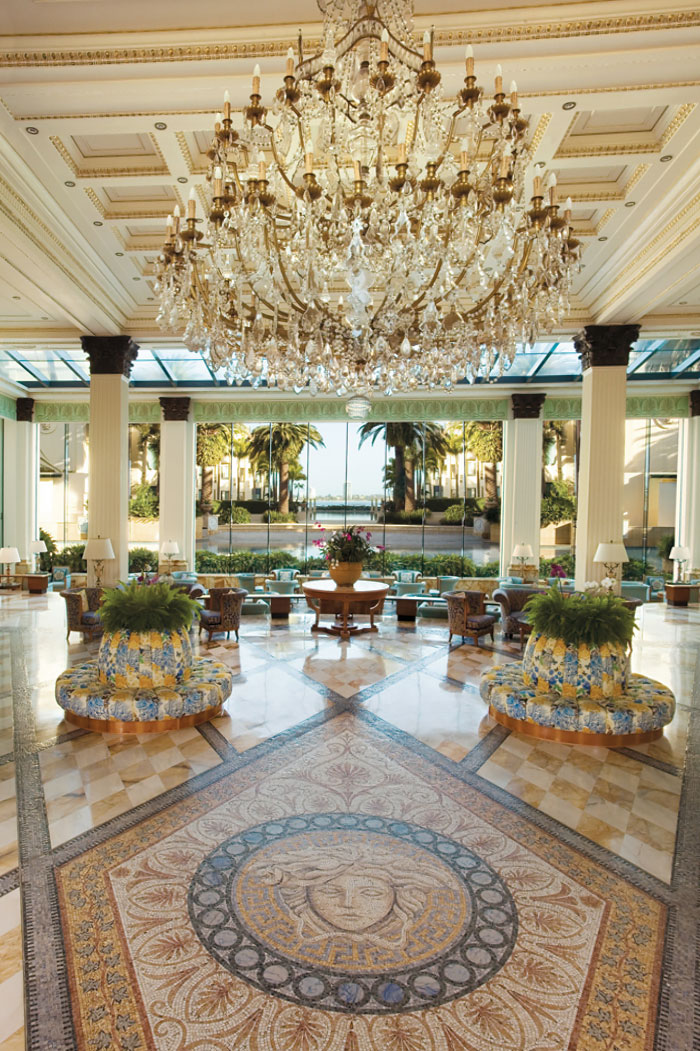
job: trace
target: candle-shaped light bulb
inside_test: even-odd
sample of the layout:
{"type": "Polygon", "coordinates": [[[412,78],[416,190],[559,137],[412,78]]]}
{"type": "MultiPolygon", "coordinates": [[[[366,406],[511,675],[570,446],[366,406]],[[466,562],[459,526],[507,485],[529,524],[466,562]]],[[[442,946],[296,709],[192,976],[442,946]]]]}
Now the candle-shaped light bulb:
{"type": "Polygon", "coordinates": [[[572,210],[572,200],[570,196],[566,198],[565,207],[565,211],[570,213],[572,210]]]}
{"type": "Polygon", "coordinates": [[[503,92],[502,66],[499,63],[496,68],[495,85],[495,94],[502,94],[503,92]]]}
{"type": "Polygon", "coordinates": [[[258,177],[261,181],[266,179],[266,163],[265,154],[260,150],[257,155],[258,167],[258,177]]]}
{"type": "Polygon", "coordinates": [[[213,197],[222,197],[222,167],[216,166],[213,173],[213,197]]]}
{"type": "Polygon", "coordinates": [[[467,76],[474,76],[474,57],[473,48],[470,44],[467,45],[465,50],[466,72],[467,76]]]}
{"type": "Polygon", "coordinates": [[[314,153],[310,151],[305,154],[305,173],[309,174],[313,173],[314,157],[314,153]]]}
{"type": "Polygon", "coordinates": [[[571,225],[572,219],[572,201],[570,196],[566,198],[565,207],[565,220],[568,225],[571,225]]]}
{"type": "Polygon", "coordinates": [[[510,95],[511,107],[514,109],[520,108],[518,106],[518,100],[517,93],[518,91],[516,82],[513,79],[510,84],[510,95]]]}
{"type": "Polygon", "coordinates": [[[353,163],[354,169],[354,177],[355,181],[360,181],[362,176],[361,173],[361,163],[359,159],[355,159],[353,163]]]}
{"type": "Polygon", "coordinates": [[[222,121],[223,117],[221,112],[217,112],[215,116],[215,132],[218,132],[221,126],[222,121]]]}
{"type": "Polygon", "coordinates": [[[423,36],[423,55],[424,61],[430,61],[432,58],[432,52],[431,33],[429,30],[425,30],[423,36]]]}
{"type": "Polygon", "coordinates": [[[196,191],[194,187],[191,187],[189,194],[187,206],[187,219],[195,219],[196,203],[196,191]]]}
{"type": "Polygon", "coordinates": [[[500,164],[499,175],[502,178],[507,178],[509,174],[510,166],[510,157],[505,153],[501,158],[500,164]]]}
{"type": "Polygon", "coordinates": [[[180,218],[180,209],[179,205],[176,205],[173,212],[174,217],[176,220],[180,218]]]}
{"type": "Polygon", "coordinates": [[[533,197],[542,197],[542,180],[540,176],[535,176],[533,183],[533,197]]]}
{"type": "Polygon", "coordinates": [[[224,95],[224,104],[223,119],[230,119],[231,108],[230,99],[230,94],[228,90],[225,90],[224,95]]]}
{"type": "Polygon", "coordinates": [[[252,95],[260,95],[260,90],[261,72],[259,64],[256,63],[253,71],[252,88],[252,95]]]}
{"type": "Polygon", "coordinates": [[[554,204],[555,197],[556,193],[556,187],[557,183],[556,176],[553,171],[548,175],[547,184],[547,188],[549,192],[550,204],[554,204]]]}
{"type": "Polygon", "coordinates": [[[166,229],[168,238],[172,237],[174,229],[174,219],[172,214],[168,214],[166,221],[166,229]]]}
{"type": "Polygon", "coordinates": [[[380,41],[380,61],[388,61],[389,57],[388,45],[389,39],[388,31],[385,27],[382,31],[380,41]]]}
{"type": "Polygon", "coordinates": [[[294,50],[290,47],[287,52],[286,71],[286,76],[294,76],[295,61],[294,50]]]}

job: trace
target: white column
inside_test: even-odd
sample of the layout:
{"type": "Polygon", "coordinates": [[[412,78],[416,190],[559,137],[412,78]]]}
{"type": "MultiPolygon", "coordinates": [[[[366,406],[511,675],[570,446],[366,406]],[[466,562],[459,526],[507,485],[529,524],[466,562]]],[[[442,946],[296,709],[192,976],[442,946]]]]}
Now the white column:
{"type": "Polygon", "coordinates": [[[690,551],[690,558],[684,569],[696,577],[700,572],[700,389],[690,393],[690,417],[679,421],[679,437],[677,471],[675,543],[679,546],[687,546],[690,551]]]}
{"type": "Polygon", "coordinates": [[[508,574],[514,547],[518,544],[529,544],[533,552],[533,563],[539,569],[543,429],[540,411],[545,399],[545,394],[511,395],[513,419],[504,421],[503,448],[503,472],[501,514],[500,573],[504,576],[508,574]]]}
{"type": "Polygon", "coordinates": [[[583,380],[576,548],[575,589],[582,590],[585,581],[602,579],[605,575],[604,565],[592,561],[599,542],[622,542],[626,398],[626,372],[631,345],[638,336],[639,327],[635,325],[606,326],[586,326],[584,337],[574,342],[583,362],[583,380]]]}
{"type": "Polygon", "coordinates": [[[159,533],[161,546],[166,540],[177,540],[181,558],[192,571],[195,566],[195,464],[196,425],[189,417],[190,399],[160,397],[163,413],[161,424],[159,484],[160,514],[159,521],[159,533]]]}
{"type": "Polygon", "coordinates": [[[37,514],[38,462],[38,427],[33,421],[33,398],[19,398],[17,402],[17,420],[6,419],[4,430],[4,544],[18,548],[22,560],[31,564],[32,558],[29,548],[30,543],[38,537],[37,514]]]}
{"type": "MultiPolygon", "coordinates": [[[[128,464],[128,379],[138,348],[128,336],[102,337],[82,337],[83,348],[89,357],[91,374],[90,391],[88,538],[110,538],[116,559],[104,563],[101,582],[108,587],[128,576],[128,464]]],[[[88,562],[88,584],[94,585],[94,566],[88,562]]]]}

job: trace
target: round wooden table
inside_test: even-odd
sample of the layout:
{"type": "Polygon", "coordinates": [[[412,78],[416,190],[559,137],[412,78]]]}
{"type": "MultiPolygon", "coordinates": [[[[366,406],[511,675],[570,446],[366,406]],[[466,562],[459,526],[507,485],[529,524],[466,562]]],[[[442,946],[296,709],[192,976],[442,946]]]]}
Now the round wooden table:
{"type": "Polygon", "coordinates": [[[353,635],[378,630],[374,623],[374,616],[382,612],[385,597],[389,589],[388,584],[370,580],[359,580],[351,587],[339,587],[329,578],[312,579],[302,585],[309,607],[315,611],[316,619],[311,631],[322,631],[328,634],[339,636],[341,640],[348,640],[353,635]],[[370,615],[370,627],[362,626],[347,622],[356,614],[370,615]],[[327,626],[319,623],[320,615],[331,614],[335,616],[335,623],[327,626]]]}

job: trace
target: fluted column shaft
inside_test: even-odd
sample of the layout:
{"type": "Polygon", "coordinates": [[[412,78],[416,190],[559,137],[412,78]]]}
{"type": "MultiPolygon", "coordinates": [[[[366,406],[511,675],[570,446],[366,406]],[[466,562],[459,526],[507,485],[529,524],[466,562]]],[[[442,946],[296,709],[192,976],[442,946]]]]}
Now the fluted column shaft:
{"type": "Polygon", "coordinates": [[[532,563],[539,568],[543,428],[540,411],[545,399],[545,394],[511,395],[513,418],[504,422],[503,446],[503,473],[501,519],[500,575],[507,576],[514,548],[518,544],[530,544],[533,552],[532,563]]]}
{"type": "Polygon", "coordinates": [[[675,541],[677,545],[687,547],[690,551],[690,557],[684,568],[696,576],[700,571],[700,389],[690,394],[690,418],[679,421],[679,439],[677,473],[676,524],[675,541]]]}
{"type": "Polygon", "coordinates": [[[4,458],[3,471],[5,483],[4,522],[4,545],[17,547],[22,560],[31,563],[32,557],[29,548],[30,543],[38,537],[37,514],[38,462],[38,425],[33,422],[33,398],[22,398],[17,400],[17,420],[6,419],[4,430],[4,458]]]}
{"type": "Polygon", "coordinates": [[[190,398],[160,398],[163,413],[160,442],[160,470],[159,481],[160,509],[159,532],[161,545],[168,540],[177,540],[181,559],[186,561],[189,569],[195,569],[195,463],[196,425],[189,417],[190,398]]]}

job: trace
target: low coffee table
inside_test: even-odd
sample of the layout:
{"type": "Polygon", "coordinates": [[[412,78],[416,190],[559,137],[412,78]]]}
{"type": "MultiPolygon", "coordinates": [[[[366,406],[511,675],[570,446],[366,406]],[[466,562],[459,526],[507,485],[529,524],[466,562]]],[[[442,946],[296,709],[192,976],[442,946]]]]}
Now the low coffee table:
{"type": "Polygon", "coordinates": [[[274,592],[267,592],[261,595],[265,602],[269,605],[271,617],[276,618],[288,618],[291,611],[291,596],[281,594],[274,592]]]}
{"type": "Polygon", "coordinates": [[[687,606],[690,598],[690,586],[686,583],[677,583],[667,582],[665,585],[665,591],[667,604],[672,606],[683,607],[687,606]]]}
{"type": "Polygon", "coordinates": [[[321,578],[308,581],[301,585],[310,608],[314,610],[316,618],[311,631],[320,631],[337,636],[342,640],[349,640],[351,636],[377,630],[374,621],[374,616],[382,612],[385,597],[389,589],[389,584],[368,580],[358,580],[353,587],[338,587],[332,579],[321,578]],[[370,627],[361,627],[348,621],[356,614],[364,614],[370,616],[370,627]],[[336,618],[336,623],[328,625],[319,624],[320,615],[333,614],[336,618]]]}

